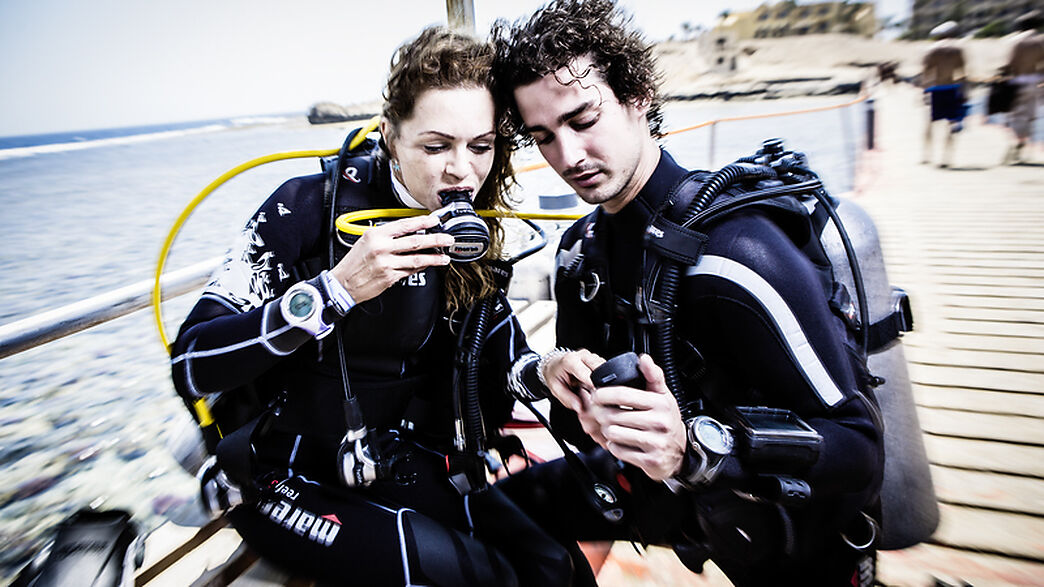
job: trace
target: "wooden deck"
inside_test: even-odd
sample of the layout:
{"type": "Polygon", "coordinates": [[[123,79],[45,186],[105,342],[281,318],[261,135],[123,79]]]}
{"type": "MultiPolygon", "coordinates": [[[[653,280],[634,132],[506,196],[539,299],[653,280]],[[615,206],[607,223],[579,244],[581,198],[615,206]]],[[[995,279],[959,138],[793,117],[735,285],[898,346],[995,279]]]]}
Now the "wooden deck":
{"type": "MultiPolygon", "coordinates": [[[[930,542],[905,550],[880,553],[878,579],[886,585],[929,586],[937,579],[953,585],[1044,585],[1044,294],[1044,166],[998,166],[1007,145],[1008,131],[973,121],[958,137],[954,165],[950,170],[919,164],[924,120],[919,94],[908,87],[882,88],[875,99],[878,115],[877,149],[864,158],[856,201],[872,215],[880,231],[891,282],[908,289],[914,304],[917,329],[903,340],[941,512],[941,524],[930,542]]],[[[262,585],[295,583],[243,550],[235,532],[216,523],[203,529],[166,527],[153,534],[137,585],[262,585]]],[[[598,582],[608,586],[730,585],[711,564],[703,575],[693,575],[678,563],[670,551],[653,548],[639,555],[630,544],[618,543],[591,558],[602,560],[598,582]]],[[[553,303],[519,304],[520,319],[537,351],[553,347],[553,303]]],[[[526,440],[540,451],[554,450],[537,433],[526,440]]],[[[1035,156],[1044,164],[1044,153],[1038,150],[1035,156]]]]}
{"type": "Polygon", "coordinates": [[[956,137],[954,162],[950,169],[920,164],[925,112],[917,91],[899,87],[882,90],[877,100],[880,149],[867,155],[856,200],[877,222],[891,281],[907,289],[913,301],[917,328],[903,339],[914,393],[941,512],[941,523],[929,544],[881,555],[879,578],[887,584],[930,585],[932,576],[953,584],[996,585],[1044,585],[1044,229],[1044,154],[1038,149],[1032,154],[1041,165],[1000,166],[1010,139],[1008,130],[974,120],[956,137]]]}

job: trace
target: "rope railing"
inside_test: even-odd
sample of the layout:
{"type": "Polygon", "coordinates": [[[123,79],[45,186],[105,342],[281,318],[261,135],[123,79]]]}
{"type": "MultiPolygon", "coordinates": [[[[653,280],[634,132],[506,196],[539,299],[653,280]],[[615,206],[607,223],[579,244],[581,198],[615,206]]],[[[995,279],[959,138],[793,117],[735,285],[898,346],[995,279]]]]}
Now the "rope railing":
{"type": "MultiPolygon", "coordinates": [[[[217,260],[213,259],[199,264],[162,275],[162,282],[173,290],[161,295],[159,274],[152,280],[117,289],[88,299],[0,326],[0,359],[4,358],[87,329],[148,307],[156,302],[193,292],[201,286],[216,266],[217,260]]],[[[712,162],[714,155],[716,126],[726,123],[807,114],[850,107],[865,102],[872,103],[868,95],[862,94],[855,99],[840,103],[795,110],[717,118],[667,132],[665,137],[710,127],[708,154],[712,162]]],[[[278,160],[277,155],[268,155],[240,165],[224,174],[193,199],[191,206],[197,204],[220,184],[241,172],[267,162],[278,160]]],[[[867,149],[873,149],[873,113],[870,109],[867,118],[867,149]]],[[[516,175],[550,167],[545,161],[524,166],[516,170],[516,175]]],[[[337,150],[294,152],[293,157],[327,155],[337,150]]],[[[192,209],[188,209],[177,218],[176,227],[180,227],[187,219],[192,209]]],[[[165,242],[162,253],[164,259],[172,243],[165,242]]]]}

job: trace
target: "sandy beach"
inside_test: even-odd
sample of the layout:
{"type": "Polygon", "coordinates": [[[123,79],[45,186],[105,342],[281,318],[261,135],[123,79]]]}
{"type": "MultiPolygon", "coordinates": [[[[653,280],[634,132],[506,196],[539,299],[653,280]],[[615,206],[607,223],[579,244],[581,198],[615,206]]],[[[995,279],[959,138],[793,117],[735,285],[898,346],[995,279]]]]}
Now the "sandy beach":
{"type": "MultiPolygon", "coordinates": [[[[923,57],[932,41],[889,41],[837,34],[825,34],[773,39],[753,39],[736,42],[737,67],[734,73],[721,73],[714,71],[707,40],[659,43],[656,48],[663,77],[663,91],[668,98],[704,94],[726,88],[740,89],[761,84],[781,86],[799,84],[783,80],[816,80],[815,84],[805,84],[787,95],[821,92],[832,85],[875,80],[879,63],[896,62],[897,74],[901,79],[911,79],[919,74],[923,57]]],[[[1010,37],[986,39],[962,39],[955,41],[965,52],[968,79],[974,83],[982,83],[990,79],[1007,60],[1012,42],[1010,37]]]]}

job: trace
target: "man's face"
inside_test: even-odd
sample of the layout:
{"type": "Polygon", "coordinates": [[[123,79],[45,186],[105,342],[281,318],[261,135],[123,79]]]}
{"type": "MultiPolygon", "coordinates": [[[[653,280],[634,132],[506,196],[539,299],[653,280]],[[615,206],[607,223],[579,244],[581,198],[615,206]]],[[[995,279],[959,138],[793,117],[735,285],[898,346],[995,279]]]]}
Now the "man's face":
{"type": "Polygon", "coordinates": [[[530,84],[515,88],[514,95],[525,129],[534,139],[545,160],[576,192],[586,203],[601,204],[608,212],[616,212],[632,199],[641,187],[636,174],[644,146],[650,137],[646,117],[647,106],[621,104],[588,56],[575,59],[571,64],[530,84]]]}

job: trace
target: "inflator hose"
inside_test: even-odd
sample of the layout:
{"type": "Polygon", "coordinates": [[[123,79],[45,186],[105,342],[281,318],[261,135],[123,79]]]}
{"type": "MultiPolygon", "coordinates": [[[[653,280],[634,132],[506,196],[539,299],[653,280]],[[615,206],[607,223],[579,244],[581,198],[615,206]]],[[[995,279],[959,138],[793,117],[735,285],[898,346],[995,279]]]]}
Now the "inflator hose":
{"type": "Polygon", "coordinates": [[[469,443],[472,454],[485,450],[485,442],[479,394],[479,358],[488,331],[491,299],[487,298],[478,302],[469,314],[462,329],[459,348],[464,348],[462,382],[463,397],[462,402],[463,411],[462,415],[465,433],[465,440],[469,443]],[[470,331],[471,341],[463,340],[470,331]]]}
{"type": "MultiPolygon", "coordinates": [[[[688,418],[693,416],[686,400],[680,381],[674,353],[674,321],[673,316],[682,267],[683,263],[665,258],[655,289],[655,293],[649,303],[653,305],[654,316],[653,347],[660,365],[664,372],[666,384],[675,398],[684,418],[688,418]]],[[[685,211],[682,224],[696,216],[710,205],[722,192],[741,180],[776,178],[777,174],[772,168],[748,163],[732,163],[715,172],[699,190],[685,211]]]]}

